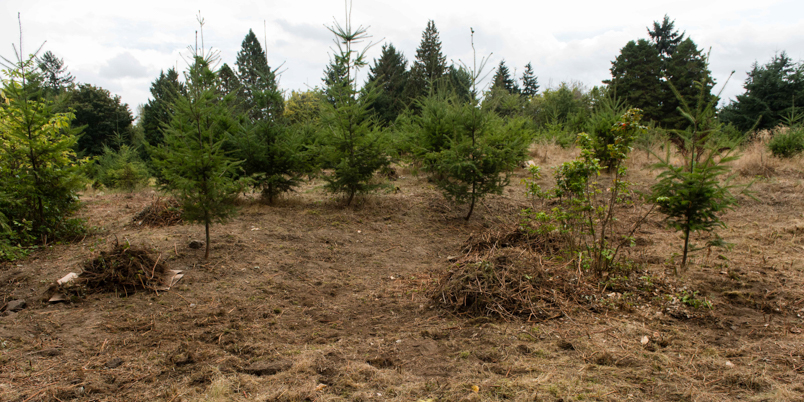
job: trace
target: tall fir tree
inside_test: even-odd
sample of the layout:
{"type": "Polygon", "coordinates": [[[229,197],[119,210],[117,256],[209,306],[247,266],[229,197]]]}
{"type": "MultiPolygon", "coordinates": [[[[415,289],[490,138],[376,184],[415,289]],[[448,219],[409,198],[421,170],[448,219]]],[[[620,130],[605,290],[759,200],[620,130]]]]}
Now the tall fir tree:
{"type": "Polygon", "coordinates": [[[451,64],[448,70],[448,82],[450,90],[460,102],[468,102],[475,98],[477,95],[473,90],[471,72],[462,66],[458,66],[451,64]]]}
{"type": "Polygon", "coordinates": [[[251,120],[264,119],[281,112],[281,105],[270,103],[257,104],[259,103],[255,98],[255,94],[272,92],[278,89],[275,74],[268,65],[266,54],[251,28],[243,41],[236,59],[237,77],[241,86],[238,96],[243,109],[251,120]]]}
{"type": "Polygon", "coordinates": [[[159,76],[150,86],[151,97],[143,107],[143,112],[141,117],[145,141],[152,146],[157,146],[163,142],[163,128],[167,126],[170,122],[174,111],[174,104],[185,92],[184,84],[179,81],[179,76],[175,69],[171,68],[166,71],[168,72],[161,71],[159,76]]]}
{"type": "Polygon", "coordinates": [[[655,46],[643,38],[637,41],[631,41],[622,48],[620,53],[612,64],[611,71],[612,79],[603,82],[608,84],[618,99],[624,100],[626,104],[643,110],[645,118],[655,121],[660,121],[663,116],[661,105],[664,84],[661,80],[662,74],[662,60],[655,46]]]}
{"type": "Polygon", "coordinates": [[[347,66],[340,60],[334,57],[326,67],[322,81],[324,88],[324,94],[325,98],[330,104],[335,105],[338,94],[347,89],[350,84],[348,80],[348,75],[347,66]]]}
{"type": "Polygon", "coordinates": [[[164,181],[163,188],[173,194],[183,207],[183,216],[190,221],[204,224],[206,241],[205,259],[209,257],[210,243],[210,224],[223,221],[235,213],[234,201],[243,185],[235,179],[238,162],[225,154],[222,148],[225,140],[239,127],[233,118],[233,94],[219,100],[217,75],[209,67],[217,58],[214,53],[208,57],[195,56],[193,63],[185,73],[186,93],[176,99],[170,125],[164,131],[164,142],[154,151],[154,162],[161,170],[164,181]]]}
{"type": "Polygon", "coordinates": [[[407,61],[403,55],[392,44],[383,45],[381,57],[374,60],[374,65],[370,67],[367,84],[369,88],[373,87],[377,92],[377,96],[373,103],[371,108],[383,124],[388,124],[394,122],[399,114],[406,108],[406,102],[403,95],[408,80],[407,61]]]}
{"type": "Polygon", "coordinates": [[[530,62],[526,65],[521,79],[522,81],[522,86],[521,93],[525,98],[530,98],[538,94],[540,86],[539,86],[537,78],[534,73],[531,63],[530,62]]]}
{"type": "Polygon", "coordinates": [[[670,58],[678,46],[684,39],[685,33],[679,34],[675,27],[675,20],[670,21],[669,16],[665,15],[661,23],[654,21],[653,25],[653,29],[647,28],[648,34],[655,45],[662,58],[670,58]]]}
{"type": "Polygon", "coordinates": [[[745,92],[736,96],[735,100],[721,110],[719,116],[724,122],[731,123],[744,132],[753,129],[772,129],[782,122],[783,117],[804,105],[804,63],[795,63],[784,51],[773,56],[771,60],[762,66],[755,62],[752,66],[744,83],[745,92]]]}
{"type": "Polygon", "coordinates": [[[64,63],[62,59],[57,58],[51,51],[46,51],[41,58],[36,59],[38,67],[41,70],[44,82],[44,87],[47,95],[56,95],[60,94],[65,90],[71,88],[75,83],[75,77],[67,71],[67,67],[64,63]]]}
{"type": "Polygon", "coordinates": [[[221,67],[218,72],[218,80],[219,84],[218,89],[220,93],[221,97],[232,93],[237,94],[241,87],[240,82],[236,74],[226,62],[221,67]]]}
{"type": "Polygon", "coordinates": [[[685,103],[694,110],[698,110],[698,103],[703,102],[700,106],[702,107],[716,101],[716,95],[711,93],[714,83],[711,77],[706,57],[690,38],[686,38],[676,46],[671,56],[665,61],[664,66],[665,85],[671,84],[679,94],[674,94],[671,88],[664,88],[665,93],[669,91],[669,95],[664,96],[661,107],[663,115],[661,122],[662,126],[669,129],[684,129],[689,124],[689,120],[679,111],[679,107],[683,107],[685,103]],[[704,85],[705,96],[701,97],[701,87],[696,82],[704,85]]]}
{"type": "Polygon", "coordinates": [[[416,52],[416,58],[411,68],[409,84],[407,88],[407,98],[411,101],[419,97],[426,95],[432,91],[436,91],[439,84],[447,71],[446,57],[442,54],[442,44],[440,40],[440,36],[433,20],[429,20],[423,33],[421,42],[416,52]]]}
{"type": "Polygon", "coordinates": [[[518,94],[520,91],[519,87],[515,79],[511,75],[509,69],[506,65],[504,60],[501,60],[495,72],[492,81],[491,91],[499,90],[503,90],[510,94],[518,94]]]}

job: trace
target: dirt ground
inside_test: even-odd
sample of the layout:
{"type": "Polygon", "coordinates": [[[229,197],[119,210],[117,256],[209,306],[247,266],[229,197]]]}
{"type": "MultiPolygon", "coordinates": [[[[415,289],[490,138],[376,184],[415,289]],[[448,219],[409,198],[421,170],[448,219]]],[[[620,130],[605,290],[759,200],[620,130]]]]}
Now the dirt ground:
{"type": "MultiPolygon", "coordinates": [[[[662,226],[661,216],[653,216],[637,234],[637,246],[629,251],[635,270],[619,277],[595,279],[571,267],[558,267],[593,284],[595,302],[560,305],[555,316],[540,319],[487,317],[453,312],[440,302],[435,291],[441,278],[462,258],[467,240],[516,227],[519,211],[530,204],[520,183],[526,171],[518,171],[503,195],[484,199],[469,222],[462,219],[467,209],[446,202],[433,185],[401,168],[392,189],[359,199],[351,208],[325,193],[315,180],[270,207],[246,196],[236,219],[212,227],[211,259],[203,260],[204,249],[189,249],[190,240],[203,240],[203,226],[187,224],[158,228],[141,227],[130,220],[159,195],[149,189],[134,194],[87,192],[82,213],[97,230],[79,242],[51,246],[0,268],[0,305],[24,298],[27,308],[0,317],[0,401],[554,401],[804,401],[804,274],[804,172],[798,164],[777,163],[753,185],[757,200],[742,196],[740,206],[726,214],[727,228],[718,231],[734,248],[699,252],[685,275],[674,277],[672,268],[681,245],[678,235],[662,226]],[[41,299],[52,282],[70,272],[80,272],[83,262],[110,248],[116,240],[157,249],[156,256],[186,274],[171,291],[92,295],[70,303],[48,304],[41,299]]],[[[637,150],[631,164],[636,188],[647,188],[655,175],[645,168],[651,162],[637,150]]],[[[535,163],[548,168],[572,157],[571,152],[551,147],[534,151],[535,163]]],[[[746,157],[738,167],[747,177],[766,172],[766,160],[746,157]]],[[[512,249],[524,261],[543,261],[538,252],[512,249]]]]}

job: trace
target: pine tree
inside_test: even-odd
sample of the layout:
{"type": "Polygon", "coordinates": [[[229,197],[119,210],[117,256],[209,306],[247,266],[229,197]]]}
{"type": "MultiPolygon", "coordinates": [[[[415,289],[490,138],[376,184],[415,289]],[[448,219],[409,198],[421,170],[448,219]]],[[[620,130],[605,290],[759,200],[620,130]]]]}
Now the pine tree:
{"type": "Polygon", "coordinates": [[[503,90],[511,94],[517,94],[520,90],[514,78],[512,78],[509,70],[503,59],[498,66],[493,77],[491,91],[499,90],[503,90]]]}
{"type": "Polygon", "coordinates": [[[537,78],[534,73],[531,63],[528,63],[525,67],[522,77],[522,88],[521,92],[524,97],[529,98],[537,95],[539,91],[539,86],[537,78]]]}
{"type": "Polygon", "coordinates": [[[736,96],[734,101],[721,110],[720,115],[724,122],[731,123],[744,132],[753,129],[770,129],[775,127],[783,121],[783,117],[804,104],[804,63],[795,64],[784,51],[773,56],[772,60],[761,66],[755,62],[744,83],[745,93],[736,96]]]}
{"type": "Polygon", "coordinates": [[[49,95],[57,95],[74,85],[75,78],[71,73],[67,72],[67,66],[64,65],[63,59],[58,58],[51,52],[47,50],[42,57],[36,59],[37,64],[43,75],[45,88],[49,95]]]}
{"type": "Polygon", "coordinates": [[[337,101],[337,98],[341,92],[348,90],[349,82],[347,67],[341,60],[335,58],[326,66],[322,80],[324,87],[324,92],[325,98],[330,104],[335,105],[337,101]]]}
{"type": "Polygon", "coordinates": [[[231,69],[227,63],[224,63],[219,70],[218,73],[219,88],[218,89],[221,97],[230,94],[237,94],[241,88],[241,84],[235,72],[231,69]]]}
{"type": "Polygon", "coordinates": [[[376,171],[388,165],[389,161],[382,147],[382,132],[368,110],[377,93],[369,92],[358,96],[354,78],[358,69],[366,66],[365,53],[371,44],[367,45],[361,52],[354,49],[357,44],[370,38],[365,27],[361,26],[353,28],[351,22],[351,10],[347,4],[346,20],[343,25],[336,23],[328,28],[335,36],[334,40],[337,46],[337,53],[333,55],[332,71],[339,73],[327,88],[329,101],[322,106],[321,126],[326,130],[322,134],[320,154],[324,164],[333,168],[331,173],[325,177],[327,191],[345,194],[347,198],[346,204],[350,205],[356,194],[370,192],[379,186],[372,180],[376,171]]]}
{"type": "Polygon", "coordinates": [[[472,73],[462,66],[455,66],[454,64],[449,66],[448,75],[448,81],[450,92],[453,93],[460,102],[469,102],[478,95],[472,91],[472,73]]]}
{"type": "Polygon", "coordinates": [[[674,25],[676,20],[671,21],[667,15],[665,15],[661,24],[655,20],[653,24],[653,30],[647,28],[648,34],[662,57],[667,58],[671,57],[675,51],[677,46],[684,40],[685,33],[679,34],[674,25]]]}
{"type": "Polygon", "coordinates": [[[67,216],[78,209],[78,192],[83,188],[83,178],[80,165],[86,160],[78,160],[74,151],[79,131],[70,127],[74,117],[73,113],[55,113],[50,102],[44,100],[41,76],[36,72],[34,56],[23,60],[21,44],[14,63],[4,58],[6,68],[2,73],[2,88],[3,104],[0,108],[0,212],[12,221],[7,229],[16,232],[16,244],[46,243],[64,233],[67,216]]]}
{"type": "Polygon", "coordinates": [[[604,82],[610,85],[618,99],[624,100],[627,105],[641,109],[648,120],[659,121],[664,117],[661,103],[664,85],[661,80],[662,74],[662,60],[656,47],[646,40],[641,39],[635,42],[631,41],[622,48],[620,54],[612,64],[611,71],[612,79],[604,82]]]}
{"type": "Polygon", "coordinates": [[[426,28],[422,35],[422,40],[416,52],[416,58],[411,69],[410,76],[410,80],[407,92],[407,98],[411,100],[418,98],[438,89],[438,84],[447,71],[446,57],[442,54],[442,46],[439,35],[433,20],[429,20],[426,28]]]}
{"type": "Polygon", "coordinates": [[[381,57],[374,60],[374,65],[370,69],[366,86],[375,88],[377,92],[377,97],[371,107],[383,124],[393,123],[406,106],[406,102],[403,96],[408,77],[407,66],[407,61],[403,55],[397,51],[392,44],[383,45],[381,57]]]}
{"type": "Polygon", "coordinates": [[[173,106],[180,96],[185,95],[185,87],[179,80],[179,76],[175,69],[171,68],[167,70],[167,73],[161,71],[159,76],[152,84],[150,90],[152,98],[143,106],[142,123],[146,142],[151,146],[157,146],[163,142],[163,128],[170,123],[174,110],[173,106]]]}
{"type": "Polygon", "coordinates": [[[682,115],[678,109],[686,102],[691,109],[698,110],[698,102],[702,102],[701,107],[710,103],[717,97],[710,92],[714,85],[706,58],[691,39],[687,38],[678,44],[669,59],[665,61],[664,75],[669,83],[678,91],[680,98],[674,95],[671,88],[665,88],[663,93],[670,92],[664,98],[661,106],[663,117],[660,122],[663,127],[670,129],[684,129],[689,123],[688,119],[682,115]],[[706,96],[700,100],[700,88],[696,83],[705,83],[706,96]]]}
{"type": "Polygon", "coordinates": [[[255,120],[263,119],[281,112],[281,105],[270,103],[259,105],[255,97],[256,93],[272,92],[278,89],[275,75],[267,63],[266,55],[253,31],[249,30],[241,45],[241,50],[238,52],[235,65],[237,69],[237,78],[242,86],[238,97],[250,119],[255,120]]]}
{"type": "MultiPolygon", "coordinates": [[[[429,109],[437,113],[430,118],[423,112],[420,122],[433,125],[428,128],[421,124],[423,137],[440,149],[434,148],[425,155],[426,169],[433,173],[433,177],[445,196],[458,204],[469,203],[469,211],[464,219],[469,220],[474,210],[476,202],[488,194],[499,194],[508,182],[511,172],[525,157],[529,134],[525,126],[525,120],[520,118],[504,119],[490,111],[479,107],[479,99],[475,96],[468,102],[457,102],[453,99],[444,99],[434,92],[423,103],[433,103],[429,109]]],[[[482,61],[478,68],[474,62],[470,73],[472,93],[477,93],[477,84],[486,61],[482,61]]],[[[472,29],[472,47],[474,50],[474,33],[472,29]]]]}
{"type": "Polygon", "coordinates": [[[199,222],[205,224],[206,244],[205,259],[209,257],[210,243],[210,225],[215,222],[224,221],[235,212],[234,200],[242,189],[242,183],[235,180],[237,162],[223,153],[222,145],[238,126],[232,117],[234,113],[232,104],[234,100],[232,95],[219,99],[217,91],[217,74],[210,69],[210,64],[217,59],[214,54],[206,57],[195,56],[193,63],[185,74],[187,89],[185,94],[176,100],[170,124],[164,131],[164,142],[154,152],[154,162],[161,170],[165,183],[162,187],[173,194],[182,205],[184,217],[193,222],[199,222]]]}

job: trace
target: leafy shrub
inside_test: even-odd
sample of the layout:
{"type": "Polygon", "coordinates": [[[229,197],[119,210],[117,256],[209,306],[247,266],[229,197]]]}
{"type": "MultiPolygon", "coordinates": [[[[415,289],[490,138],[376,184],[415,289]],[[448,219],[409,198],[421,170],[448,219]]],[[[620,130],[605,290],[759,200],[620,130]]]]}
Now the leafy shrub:
{"type": "MultiPolygon", "coordinates": [[[[625,178],[627,172],[624,164],[631,150],[630,144],[644,127],[640,125],[641,113],[640,109],[630,109],[609,126],[611,143],[604,147],[586,133],[579,134],[577,142],[581,148],[581,155],[575,160],[563,163],[555,171],[556,187],[551,191],[543,191],[535,182],[539,177],[538,169],[531,169],[532,178],[526,181],[528,194],[535,197],[551,199],[560,205],[548,213],[531,209],[523,211],[521,227],[531,233],[546,234],[555,230],[564,237],[566,244],[571,255],[580,259],[578,263],[587,267],[598,273],[609,272],[619,267],[618,256],[621,249],[632,241],[633,234],[651,211],[650,210],[629,229],[621,228],[616,213],[619,206],[630,204],[634,194],[630,189],[630,184],[625,178]],[[612,184],[602,184],[595,179],[605,167],[601,164],[598,153],[607,160],[611,176],[607,181],[612,184]]],[[[602,126],[597,128],[602,131],[602,126]]]]}

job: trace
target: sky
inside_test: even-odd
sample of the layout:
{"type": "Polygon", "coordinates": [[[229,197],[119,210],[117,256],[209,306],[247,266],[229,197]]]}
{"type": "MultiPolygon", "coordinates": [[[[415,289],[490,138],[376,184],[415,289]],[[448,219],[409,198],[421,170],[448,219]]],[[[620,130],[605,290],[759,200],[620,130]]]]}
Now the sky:
{"type": "MultiPolygon", "coordinates": [[[[610,77],[611,62],[629,41],[648,37],[646,27],[668,15],[680,32],[685,32],[704,52],[710,52],[710,68],[725,102],[742,93],[746,74],[755,62],[765,64],[778,52],[785,51],[795,62],[804,59],[804,0],[686,0],[534,1],[352,0],[352,24],[367,27],[375,45],[366,52],[370,61],[379,57],[383,43],[392,43],[412,62],[428,20],[435,21],[448,62],[473,64],[470,28],[475,30],[476,63],[487,57],[486,71],[492,72],[502,59],[519,78],[526,64],[531,62],[542,89],[559,86],[562,82],[577,82],[590,89],[610,77]],[[735,75],[722,87],[733,70],[735,75]]],[[[133,112],[150,97],[149,87],[161,71],[176,66],[180,72],[187,68],[188,46],[194,46],[199,16],[204,20],[203,36],[205,48],[219,50],[222,61],[233,66],[244,36],[252,29],[266,50],[271,68],[281,67],[280,87],[287,92],[320,86],[324,68],[332,55],[333,36],[325,27],[344,20],[345,4],[340,0],[250,1],[168,1],[0,0],[0,55],[11,60],[20,42],[19,13],[22,21],[23,53],[32,53],[44,43],[41,52],[50,51],[63,60],[78,82],[99,86],[121,97],[133,112]]]]}

